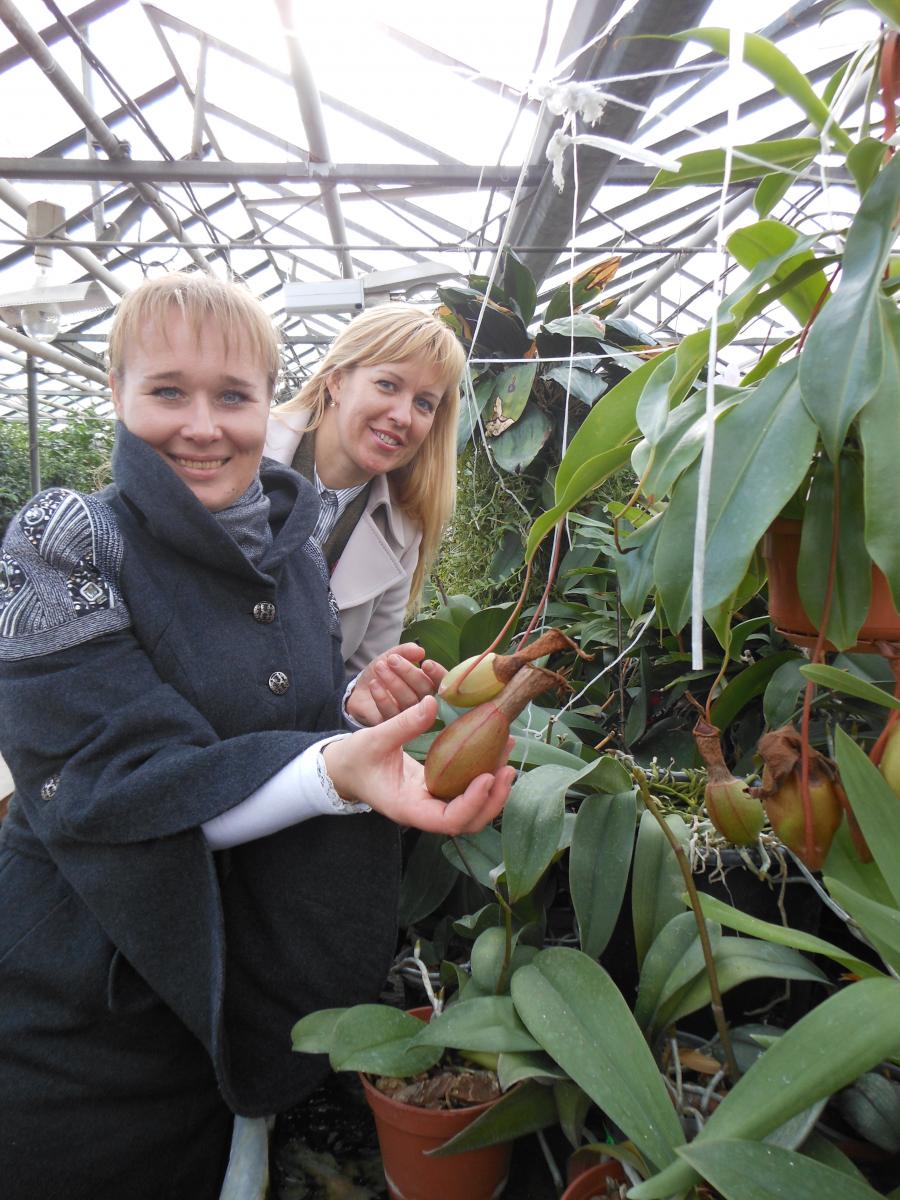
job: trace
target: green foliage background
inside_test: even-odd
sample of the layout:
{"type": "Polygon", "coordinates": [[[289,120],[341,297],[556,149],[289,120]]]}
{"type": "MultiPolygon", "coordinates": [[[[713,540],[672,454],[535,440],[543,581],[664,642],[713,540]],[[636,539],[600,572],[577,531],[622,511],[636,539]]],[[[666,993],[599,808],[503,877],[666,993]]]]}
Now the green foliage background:
{"type": "MultiPolygon", "coordinates": [[[[42,488],[60,486],[90,492],[102,487],[108,480],[114,433],[113,422],[88,414],[72,417],[61,427],[41,426],[38,431],[42,488]]],[[[28,431],[26,423],[6,420],[0,423],[0,536],[4,533],[10,520],[30,497],[28,431]]]]}

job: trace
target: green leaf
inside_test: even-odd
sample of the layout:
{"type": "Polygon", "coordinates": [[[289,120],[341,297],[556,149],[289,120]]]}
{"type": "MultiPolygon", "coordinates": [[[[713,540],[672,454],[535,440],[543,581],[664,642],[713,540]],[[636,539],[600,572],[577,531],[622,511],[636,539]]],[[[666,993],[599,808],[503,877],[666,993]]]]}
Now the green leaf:
{"type": "Polygon", "coordinates": [[[572,784],[573,788],[579,790],[595,790],[615,795],[628,790],[632,784],[632,777],[626,766],[618,759],[610,755],[601,755],[582,770],[572,784]]]}
{"type": "Polygon", "coordinates": [[[746,373],[742,381],[744,388],[761,381],[773,368],[779,364],[784,354],[791,350],[801,336],[797,334],[773,345],[760,357],[755,366],[746,373]]]}
{"type": "Polygon", "coordinates": [[[444,842],[443,851],[449,860],[458,870],[467,875],[471,871],[478,883],[494,891],[490,873],[501,864],[502,858],[501,834],[490,825],[476,834],[462,834],[444,842]]]}
{"type": "Polygon", "coordinates": [[[900,476],[894,455],[900,443],[900,406],[896,403],[900,391],[900,315],[892,301],[883,300],[879,306],[877,316],[884,328],[884,372],[880,386],[859,414],[858,425],[864,460],[865,542],[869,554],[888,579],[895,607],[900,606],[900,541],[897,537],[895,515],[900,509],[900,476]]]}
{"type": "MultiPolygon", "coordinates": [[[[900,985],[895,979],[866,979],[845,988],[818,1005],[774,1042],[744,1075],[716,1109],[693,1142],[693,1147],[731,1138],[761,1139],[819,1100],[839,1090],[884,1059],[900,1052],[900,1025],[897,1021],[900,985]]],[[[698,1174],[686,1162],[673,1165],[631,1191],[632,1200],[662,1200],[685,1190],[697,1182],[698,1174]]]]}
{"type": "Polygon", "coordinates": [[[886,165],[863,198],[847,236],[840,286],[813,323],[801,356],[800,382],[804,403],[820,430],[827,453],[833,462],[837,459],[851,422],[874,396],[882,382],[885,364],[885,325],[879,318],[880,283],[894,239],[894,223],[900,198],[900,163],[896,156],[886,165]]]}
{"type": "MultiPolygon", "coordinates": [[[[634,1012],[636,1020],[645,1033],[652,1028],[655,1016],[665,997],[683,989],[703,966],[702,952],[696,920],[692,911],[680,913],[670,919],[657,935],[646,954],[641,968],[634,1012]]],[[[712,945],[717,945],[721,938],[721,928],[710,920],[707,925],[712,945]]]]}
{"type": "Polygon", "coordinates": [[[546,443],[552,431],[552,425],[546,413],[533,402],[528,402],[522,415],[511,427],[491,440],[491,448],[496,463],[504,470],[514,473],[520,472],[531,463],[546,443]]]}
{"type": "Polygon", "coordinates": [[[729,905],[702,891],[699,898],[703,913],[710,918],[732,929],[769,942],[790,947],[806,953],[823,955],[842,965],[849,973],[869,978],[880,977],[882,973],[869,964],[821,938],[803,931],[761,920],[729,905]]]}
{"type": "MultiPolygon", "coordinates": [[[[767,78],[781,95],[793,100],[806,115],[811,124],[821,132],[827,132],[839,148],[846,152],[852,144],[846,133],[832,121],[829,110],[816,94],[807,79],[783,52],[762,36],[748,32],[744,37],[743,52],[744,60],[767,78]]],[[[725,56],[729,55],[730,31],[724,28],[695,28],[668,36],[677,41],[699,41],[725,56]]]]}
{"type": "MultiPolygon", "coordinates": [[[[674,851],[651,813],[646,810],[641,817],[634,857],[632,888],[632,916],[635,938],[635,948],[639,967],[657,935],[671,918],[683,912],[681,898],[684,882],[674,851]]],[[[689,835],[689,827],[678,814],[670,814],[664,819],[681,843],[686,845],[689,835]]]]}
{"type": "Polygon", "coordinates": [[[516,741],[508,759],[511,764],[531,768],[547,765],[554,765],[581,770],[584,765],[583,760],[572,753],[558,746],[547,743],[537,737],[523,735],[516,721],[511,728],[516,741]]]}
{"type": "Polygon", "coordinates": [[[441,1056],[441,1048],[436,1046],[417,1047],[409,1044],[424,1026],[419,1019],[397,1009],[378,1004],[361,1004],[347,1010],[336,1023],[331,1035],[330,1058],[332,1070],[352,1070],[399,1077],[412,1076],[433,1066],[441,1056]]]}
{"type": "Polygon", "coordinates": [[[430,1157],[441,1157],[503,1143],[556,1124],[557,1109],[552,1089],[530,1081],[510,1091],[460,1132],[436,1150],[428,1152],[430,1157]]]}
{"type": "Polygon", "coordinates": [[[604,335],[604,324],[599,318],[583,314],[577,314],[558,318],[542,325],[542,331],[552,334],[562,335],[567,337],[599,339],[604,335]]]}
{"type": "Polygon", "coordinates": [[[459,627],[452,622],[435,618],[423,618],[414,622],[405,629],[404,638],[408,641],[415,641],[425,649],[426,656],[438,662],[449,669],[459,661],[459,627]]]}
{"type": "Polygon", "coordinates": [[[510,903],[515,903],[534,888],[555,855],[562,830],[566,793],[576,773],[568,767],[547,765],[538,767],[519,778],[513,787],[503,813],[502,832],[503,853],[510,903]]]}
{"type": "MultiPolygon", "coordinates": [[[[793,948],[747,938],[723,937],[714,950],[717,977],[720,990],[723,994],[741,984],[757,978],[776,978],[827,983],[827,977],[793,948]]],[[[653,1023],[655,1030],[662,1030],[710,1003],[711,995],[708,977],[704,968],[698,940],[696,955],[700,967],[690,979],[688,986],[675,991],[670,981],[660,1000],[660,1006],[653,1023]]],[[[685,965],[686,971],[690,963],[689,957],[685,965]]]]}
{"type": "Polygon", "coordinates": [[[630,452],[628,446],[620,446],[584,461],[575,474],[568,479],[566,489],[560,496],[558,475],[557,480],[557,504],[537,519],[529,532],[526,548],[526,561],[531,561],[540,543],[550,530],[591,491],[627,462],[630,452]]]}
{"type": "MultiPolygon", "coordinates": [[[[793,184],[795,178],[788,172],[773,172],[760,180],[754,195],[754,207],[760,217],[767,217],[793,184]]],[[[797,163],[798,169],[802,169],[803,164],[797,163]]]]}
{"type": "Polygon", "coordinates": [[[478,380],[472,389],[465,384],[461,388],[457,434],[457,455],[461,454],[477,426],[479,417],[483,414],[494,389],[494,376],[488,375],[478,380]]]}
{"type": "Polygon", "coordinates": [[[879,12],[888,24],[894,29],[900,28],[900,0],[868,0],[868,3],[879,12]]]}
{"type": "Polygon", "coordinates": [[[621,541],[624,553],[612,550],[608,556],[616,571],[622,605],[630,617],[635,620],[642,614],[644,604],[653,586],[653,566],[662,524],[662,514],[657,514],[621,541]]]}
{"type": "Polygon", "coordinates": [[[516,422],[522,414],[531,392],[538,364],[533,362],[520,364],[506,369],[496,377],[490,398],[490,417],[499,416],[516,422]]]}
{"type": "MultiPolygon", "coordinates": [[[[803,407],[797,382],[797,361],[793,360],[774,369],[761,384],[718,422],[713,460],[706,544],[704,606],[707,610],[726,601],[742,581],[762,535],[793,494],[808,469],[816,438],[816,429],[803,407]]],[[[655,576],[671,630],[677,632],[684,626],[690,611],[692,556],[687,548],[693,547],[699,462],[695,464],[680,478],[667,513],[655,561],[655,576]]]]}
{"type": "MultiPolygon", "coordinates": [[[[793,247],[797,250],[796,255],[780,261],[770,277],[777,283],[788,279],[801,264],[815,262],[814,256],[808,247],[813,238],[801,238],[797,231],[776,220],[760,220],[754,224],[738,230],[727,239],[728,248],[740,264],[749,270],[793,247]]],[[[803,279],[780,297],[781,302],[803,326],[810,319],[827,286],[827,281],[822,270],[816,270],[814,274],[803,279]]]]}
{"type": "Polygon", "coordinates": [[[399,921],[402,928],[418,922],[435,910],[445,900],[457,878],[457,873],[441,850],[446,836],[425,832],[419,832],[415,845],[407,861],[401,882],[400,893],[399,921]]]}
{"type": "Polygon", "coordinates": [[[801,672],[804,659],[796,657],[781,664],[772,675],[766,686],[763,698],[763,712],[765,723],[770,729],[776,729],[792,720],[798,707],[800,694],[807,684],[801,672]]]}
{"type": "MultiPolygon", "coordinates": [[[[642,492],[651,502],[667,494],[681,473],[698,458],[702,450],[706,427],[705,392],[698,392],[679,403],[670,413],[656,444],[644,439],[634,447],[631,457],[632,469],[642,482],[642,492]]],[[[717,404],[715,410],[716,421],[741,401],[741,393],[733,393],[717,404]]]]}
{"type": "Polygon", "coordinates": [[[876,1072],[867,1072],[839,1096],[838,1105],[841,1115],[864,1140],[892,1154],[900,1153],[900,1083],[876,1072]]]}
{"type": "Polygon", "coordinates": [[[878,1194],[868,1184],[853,1179],[798,1152],[758,1142],[733,1139],[723,1139],[718,1141],[681,1147],[678,1153],[727,1200],[826,1200],[829,1196],[843,1200],[877,1200],[878,1194]]]}
{"type": "MultiPolygon", "coordinates": [[[[828,638],[838,650],[850,649],[855,643],[870,606],[872,586],[871,564],[863,540],[863,486],[861,465],[857,456],[843,454],[839,461],[840,477],[839,540],[827,633],[828,638]]],[[[826,458],[821,458],[816,464],[804,515],[797,569],[798,592],[803,607],[815,627],[820,628],[828,582],[833,523],[834,465],[826,458]]]]}
{"type": "Polygon", "coordinates": [[[900,908],[900,803],[883,776],[856,742],[838,726],[835,737],[835,751],[841,778],[848,800],[896,905],[900,908]]]}
{"type": "Polygon", "coordinates": [[[505,1092],[515,1084],[526,1079],[532,1079],[548,1082],[568,1080],[568,1076],[545,1052],[504,1052],[499,1055],[497,1072],[501,1090],[505,1092]]]}
{"type": "MultiPolygon", "coordinates": [[[[789,186],[793,181],[795,171],[804,169],[821,149],[819,139],[810,137],[786,138],[734,146],[730,178],[733,183],[746,182],[769,174],[773,168],[786,168],[786,173],[783,177],[789,186]]],[[[680,157],[681,169],[677,171],[660,170],[651,183],[651,189],[677,187],[688,185],[719,185],[724,181],[726,152],[720,148],[685,154],[680,157]]]]}
{"type": "Polygon", "coordinates": [[[778,668],[790,661],[796,661],[796,652],[788,650],[778,652],[756,661],[732,678],[714,702],[711,709],[712,722],[720,729],[725,729],[743,708],[754,698],[764,693],[770,680],[778,668]]]}
{"type": "Polygon", "coordinates": [[[598,958],[605,950],[619,914],[624,895],[635,841],[636,821],[636,802],[634,790],[613,795],[595,794],[585,797],[577,811],[569,859],[569,887],[578,924],[582,950],[592,958],[598,958]]]}
{"type": "Polygon", "coordinates": [[[507,250],[504,259],[503,286],[505,293],[515,301],[524,325],[528,324],[533,316],[537,300],[537,292],[534,278],[530,271],[512,250],[507,250]]]}
{"type": "Polygon", "coordinates": [[[329,1053],[334,1028],[337,1022],[348,1010],[343,1008],[322,1009],[309,1014],[294,1025],[291,1032],[292,1048],[296,1052],[317,1053],[329,1053]]]}
{"type": "Polygon", "coordinates": [[[651,1164],[660,1167],[673,1161],[675,1147],[684,1141],[680,1125],[652,1055],[624,999],[605,971],[586,954],[563,948],[553,948],[540,952],[532,964],[517,972],[512,981],[513,998],[519,1014],[537,1041],[625,1134],[651,1164]]]}
{"type": "Polygon", "coordinates": [[[820,686],[829,688],[835,691],[856,697],[889,709],[900,709],[900,700],[895,699],[889,692],[847,671],[821,664],[805,664],[800,667],[800,673],[807,679],[820,686]]]}
{"type": "Polygon", "coordinates": [[[847,164],[857,184],[860,194],[864,194],[874,181],[885,161],[887,147],[884,142],[878,139],[868,137],[863,139],[853,147],[847,156],[847,164]]]}
{"type": "MultiPolygon", "coordinates": [[[[419,1025],[414,1045],[424,1047],[448,1047],[464,1050],[497,1052],[510,1051],[537,1051],[539,1046],[523,1025],[509,996],[487,996],[459,1002],[450,1006],[424,1026],[419,1025]]],[[[523,966],[519,971],[531,969],[523,966]]]]}
{"type": "Polygon", "coordinates": [[[836,901],[847,911],[888,966],[896,973],[900,973],[900,910],[894,905],[886,906],[844,885],[836,879],[825,876],[826,886],[836,901]]]}
{"type": "MultiPolygon", "coordinates": [[[[482,609],[474,613],[465,621],[460,630],[459,645],[460,661],[480,654],[492,643],[508,620],[512,608],[512,604],[501,604],[482,609]]],[[[510,630],[496,648],[496,653],[506,653],[512,635],[510,630]]]]}
{"type": "Polygon", "coordinates": [[[578,273],[571,282],[567,280],[556,289],[549,300],[544,316],[545,322],[551,322],[555,319],[569,314],[575,309],[593,300],[615,275],[621,260],[617,256],[602,261],[578,273]]]}
{"type": "Polygon", "coordinates": [[[578,355],[571,366],[564,364],[556,364],[543,372],[542,378],[553,380],[583,403],[590,405],[608,389],[609,381],[604,375],[591,369],[576,365],[578,355]]]}

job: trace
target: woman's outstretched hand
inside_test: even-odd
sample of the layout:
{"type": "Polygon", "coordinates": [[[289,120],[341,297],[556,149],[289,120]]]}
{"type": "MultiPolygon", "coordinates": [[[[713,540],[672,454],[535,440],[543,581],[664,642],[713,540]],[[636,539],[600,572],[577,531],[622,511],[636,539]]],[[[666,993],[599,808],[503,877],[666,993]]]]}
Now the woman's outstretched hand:
{"type": "Polygon", "coordinates": [[[367,803],[375,810],[398,824],[450,836],[479,831],[499,815],[508,797],[516,772],[504,763],[514,742],[511,738],[493,773],[482,774],[470,783],[463,794],[447,802],[435,797],[426,789],[423,766],[403,751],[403,744],[429,730],[438,711],[435,699],[429,696],[410,708],[372,728],[363,729],[326,746],[323,752],[326,768],[339,795],[347,801],[367,803]]]}
{"type": "Polygon", "coordinates": [[[425,650],[414,642],[394,646],[380,655],[361,672],[346,704],[347,713],[361,725],[372,726],[396,716],[436,691],[447,669],[434,661],[425,659],[425,650]]]}

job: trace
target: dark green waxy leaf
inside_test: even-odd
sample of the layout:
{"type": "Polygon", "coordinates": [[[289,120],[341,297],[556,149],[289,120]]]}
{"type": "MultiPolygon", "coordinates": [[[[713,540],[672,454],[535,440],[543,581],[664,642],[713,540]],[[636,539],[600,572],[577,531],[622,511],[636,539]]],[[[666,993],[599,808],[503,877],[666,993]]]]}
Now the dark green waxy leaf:
{"type": "Polygon", "coordinates": [[[601,755],[582,770],[571,786],[578,790],[595,790],[612,794],[616,794],[628,790],[632,784],[632,777],[626,766],[618,759],[610,755],[601,755]]]}
{"type": "Polygon", "coordinates": [[[700,892],[700,902],[703,913],[710,918],[732,929],[763,940],[790,947],[806,953],[824,955],[844,967],[849,973],[869,978],[878,977],[881,973],[875,968],[822,938],[778,924],[765,922],[727,904],[708,894],[700,892]]]}
{"type": "Polygon", "coordinates": [[[567,315],[593,300],[615,275],[621,260],[614,256],[577,273],[573,280],[565,282],[557,288],[549,300],[544,316],[545,323],[567,315]]]}
{"type": "MultiPolygon", "coordinates": [[[[886,1057],[900,1053],[900,1027],[896,1018],[900,987],[896,979],[865,979],[841,990],[814,1008],[773,1043],[724,1098],[691,1145],[695,1147],[731,1138],[760,1140],[824,1097],[833,1094],[886,1057]]],[[[662,1200],[684,1191],[698,1181],[698,1173],[685,1162],[668,1167],[652,1179],[632,1189],[633,1200],[662,1200]]]]}
{"type": "Polygon", "coordinates": [[[471,940],[475,938],[486,928],[499,925],[501,920],[499,904],[491,903],[481,908],[477,912],[466,914],[453,922],[453,929],[463,937],[471,940]]]}
{"type": "MultiPolygon", "coordinates": [[[[788,279],[800,264],[815,262],[809,246],[815,242],[815,237],[801,238],[797,231],[775,220],[760,220],[754,224],[738,230],[728,238],[728,248],[741,265],[750,271],[760,263],[793,248],[796,252],[793,256],[781,260],[773,271],[771,278],[775,283],[788,279]]],[[[779,298],[802,326],[809,320],[827,287],[826,275],[817,269],[814,274],[797,283],[779,298]]]]}
{"type": "Polygon", "coordinates": [[[511,984],[516,1009],[534,1037],[635,1145],[650,1164],[660,1168],[674,1159],[674,1148],[684,1141],[681,1128],[655,1061],[621,993],[604,970],[584,953],[563,948],[552,948],[541,952],[530,965],[517,972],[511,984]]]}
{"type": "MultiPolygon", "coordinates": [[[[656,820],[648,810],[641,817],[634,857],[632,889],[632,916],[638,965],[642,964],[646,954],[656,937],[669,920],[683,912],[681,897],[684,881],[675,853],[656,820]]],[[[689,835],[689,825],[677,814],[670,814],[664,820],[682,844],[686,845],[689,835]]]]}
{"type": "MultiPolygon", "coordinates": [[[[461,627],[459,651],[461,661],[482,653],[492,643],[508,620],[512,606],[508,604],[502,604],[479,610],[471,615],[461,627]]],[[[498,653],[506,653],[510,642],[511,632],[508,632],[494,650],[498,653]]]]}
{"type": "Polygon", "coordinates": [[[864,1140],[890,1153],[900,1153],[900,1083],[877,1072],[869,1072],[863,1075],[841,1094],[838,1100],[838,1107],[843,1117],[864,1140]]]}
{"type": "Polygon", "coordinates": [[[414,1046],[410,1044],[424,1026],[419,1019],[397,1009],[382,1005],[362,1004],[346,1010],[331,1031],[330,1059],[333,1070],[355,1070],[374,1074],[407,1077],[429,1069],[439,1060],[442,1050],[439,1046],[414,1046]]]}
{"type": "Polygon", "coordinates": [[[533,315],[537,300],[537,292],[534,278],[528,268],[511,250],[507,250],[504,260],[503,283],[506,294],[515,302],[524,325],[529,323],[533,315]]]}
{"type": "Polygon", "coordinates": [[[853,1179],[798,1152],[759,1142],[724,1139],[718,1141],[681,1147],[678,1153],[727,1200],[822,1200],[832,1196],[841,1200],[876,1200],[877,1194],[868,1184],[853,1179]]]}
{"type": "Polygon", "coordinates": [[[629,750],[643,735],[646,729],[649,706],[649,662],[646,650],[642,647],[639,656],[639,667],[636,694],[628,711],[621,739],[629,750]]]}
{"type": "MultiPolygon", "coordinates": [[[[537,1051],[539,1046],[523,1025],[509,996],[487,996],[459,1002],[450,1006],[424,1026],[419,1025],[414,1045],[424,1047],[448,1047],[464,1050],[497,1052],[510,1051],[537,1051]]],[[[529,966],[520,970],[530,970],[529,966]]]]}
{"type": "Polygon", "coordinates": [[[628,461],[630,450],[626,444],[586,460],[568,481],[566,490],[560,495],[557,477],[557,503],[535,521],[529,534],[526,549],[526,561],[530,561],[544,537],[580,500],[628,461]]]}
{"type": "MultiPolygon", "coordinates": [[[[793,181],[795,172],[806,167],[820,150],[819,138],[800,138],[776,139],[734,147],[730,179],[732,183],[745,182],[765,176],[779,180],[783,178],[788,187],[793,181]],[[785,175],[769,175],[773,168],[785,168],[785,175]]],[[[651,188],[667,188],[688,185],[720,185],[724,181],[726,152],[720,148],[686,154],[680,157],[681,169],[677,171],[660,170],[651,183],[651,188]]]]}
{"type": "Polygon", "coordinates": [[[583,403],[590,405],[607,390],[608,381],[603,375],[576,365],[570,367],[565,364],[557,364],[543,372],[543,378],[553,380],[583,403]]]}
{"type": "Polygon", "coordinates": [[[900,911],[900,803],[884,778],[857,743],[839,727],[836,731],[835,749],[842,782],[851,806],[877,865],[891,893],[895,905],[900,911]]]}
{"type": "Polygon", "coordinates": [[[805,406],[821,431],[823,443],[831,460],[836,462],[851,422],[876,393],[881,384],[885,366],[885,328],[879,317],[880,283],[894,239],[894,223],[900,198],[900,161],[895,157],[886,165],[863,198],[847,237],[840,285],[813,323],[800,358],[800,384],[805,406]]]}
{"type": "Polygon", "coordinates": [[[490,825],[476,834],[463,834],[444,842],[443,851],[453,865],[464,874],[471,873],[478,882],[494,891],[491,874],[502,862],[502,849],[500,833],[490,825]]]}
{"type": "Polygon", "coordinates": [[[487,415],[491,420],[499,418],[516,422],[522,414],[532,389],[537,367],[536,362],[521,364],[508,368],[495,378],[490,398],[487,415]]]}
{"type": "Polygon", "coordinates": [[[883,300],[879,306],[877,316],[883,326],[884,336],[884,371],[881,383],[859,415],[858,424],[864,459],[865,535],[866,549],[887,578],[895,607],[900,606],[900,540],[897,536],[896,515],[900,510],[900,473],[897,469],[896,451],[900,443],[900,405],[896,404],[900,391],[900,315],[892,301],[883,300]]]}
{"type": "Polygon", "coordinates": [[[795,658],[782,663],[774,672],[766,685],[763,697],[763,710],[765,723],[771,729],[776,729],[792,720],[800,701],[800,696],[806,685],[806,681],[800,671],[805,659],[795,658]]]}
{"type": "Polygon", "coordinates": [[[886,708],[900,709],[900,700],[895,699],[889,692],[847,671],[821,664],[802,664],[799,669],[803,677],[823,687],[859,698],[886,708]]]}
{"type": "MultiPolygon", "coordinates": [[[[657,935],[645,956],[641,969],[634,1013],[637,1022],[645,1032],[652,1028],[655,1016],[664,1000],[683,989],[703,966],[703,961],[696,919],[693,912],[682,912],[670,919],[657,935]]],[[[707,921],[707,929],[714,947],[721,941],[721,928],[711,921],[707,921]]]]}
{"type": "Polygon", "coordinates": [[[741,710],[754,698],[764,693],[770,680],[778,668],[788,662],[796,659],[795,651],[781,651],[756,661],[732,678],[714,702],[711,709],[712,722],[720,729],[726,729],[741,710]]]}
{"type": "Polygon", "coordinates": [[[514,903],[533,889],[556,854],[563,825],[565,795],[577,772],[565,767],[548,765],[538,767],[519,778],[513,787],[503,813],[502,832],[503,853],[510,902],[514,903]]]}
{"type": "Polygon", "coordinates": [[[544,446],[552,431],[552,425],[546,413],[530,400],[526,405],[524,411],[515,424],[491,440],[491,448],[496,462],[503,469],[510,472],[519,472],[529,465],[544,446]]]}
{"type": "Polygon", "coordinates": [[[424,648],[427,657],[436,661],[449,669],[459,661],[459,644],[460,634],[459,627],[451,621],[430,617],[416,620],[404,630],[404,640],[416,642],[424,648]]]}
{"type": "MultiPolygon", "coordinates": [[[[839,148],[847,153],[852,144],[848,136],[831,118],[831,113],[815,92],[807,79],[786,55],[765,38],[758,34],[746,33],[743,40],[743,58],[747,63],[766,77],[781,95],[793,100],[806,115],[809,121],[821,132],[827,132],[839,148]]],[[[696,28],[670,35],[674,41],[699,41],[722,55],[729,55],[730,30],[723,28],[696,28]]]]}
{"type": "Polygon", "coordinates": [[[292,1028],[292,1047],[294,1051],[310,1053],[329,1053],[333,1031],[338,1020],[343,1016],[347,1009],[342,1007],[315,1011],[298,1021],[292,1028]]]}
{"type": "Polygon", "coordinates": [[[556,1124],[557,1120],[556,1103],[551,1089],[536,1082],[528,1081],[510,1091],[473,1122],[438,1149],[429,1152],[429,1156],[440,1157],[475,1150],[511,1140],[556,1124]]]}
{"type": "Polygon", "coordinates": [[[895,903],[884,905],[830,877],[825,875],[826,886],[837,902],[863,931],[868,941],[878,952],[886,964],[896,973],[900,974],[900,909],[895,903]]]}
{"type": "Polygon", "coordinates": [[[613,795],[595,794],[584,797],[576,815],[569,860],[569,887],[577,919],[582,950],[592,958],[598,958],[606,948],[616,922],[624,895],[635,841],[636,821],[636,803],[634,790],[613,795]]]}
{"type": "MultiPolygon", "coordinates": [[[[871,597],[871,566],[863,538],[863,489],[862,468],[858,457],[845,453],[840,457],[839,540],[827,633],[827,637],[838,650],[848,649],[854,645],[869,608],[871,597]]],[[[834,464],[822,457],[816,464],[803,522],[797,570],[798,592],[805,611],[818,629],[821,625],[829,574],[833,522],[834,464]]]]}
{"type": "Polygon", "coordinates": [[[437,619],[449,621],[461,629],[468,621],[472,615],[480,612],[478,603],[470,596],[463,594],[454,594],[447,597],[446,602],[441,604],[436,613],[437,619]]]}
{"type": "Polygon", "coordinates": [[[548,1082],[568,1079],[566,1074],[544,1051],[530,1053],[522,1052],[504,1052],[499,1055],[497,1072],[501,1088],[505,1092],[516,1083],[526,1079],[533,1079],[548,1082]]]}
{"type": "Polygon", "coordinates": [[[445,900],[457,878],[457,873],[442,851],[444,835],[420,832],[405,867],[401,883],[399,919],[401,927],[406,927],[419,921],[432,912],[445,900]]]}
{"type": "MultiPolygon", "coordinates": [[[[796,359],[775,368],[759,386],[717,422],[710,493],[704,580],[704,609],[725,603],[745,577],[751,558],[766,529],[788,501],[806,473],[816,441],[816,430],[800,399],[796,359]]],[[[693,547],[699,461],[680,477],[665,517],[665,536],[661,536],[653,569],[671,630],[678,631],[685,625],[690,609],[693,547]]]]}

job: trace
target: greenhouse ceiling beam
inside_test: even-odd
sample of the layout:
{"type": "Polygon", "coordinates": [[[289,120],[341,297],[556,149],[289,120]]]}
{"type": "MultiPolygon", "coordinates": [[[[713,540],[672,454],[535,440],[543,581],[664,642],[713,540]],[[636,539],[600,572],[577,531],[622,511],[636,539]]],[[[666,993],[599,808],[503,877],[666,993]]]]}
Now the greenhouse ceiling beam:
{"type": "MultiPolygon", "coordinates": [[[[277,69],[244,51],[150,4],[144,4],[143,8],[165,48],[167,44],[161,34],[163,28],[198,38],[206,36],[210,49],[215,49],[243,64],[259,70],[265,74],[290,86],[292,82],[290,75],[277,69]]],[[[458,159],[367,113],[352,106],[327,92],[319,92],[322,104],[374,131],[385,135],[398,143],[439,163],[460,163],[458,159]]]]}
{"type": "MultiPolygon", "coordinates": [[[[502,187],[514,189],[519,173],[518,168],[469,165],[391,164],[339,164],[327,162],[291,163],[176,160],[168,161],[122,159],[104,160],[35,157],[31,158],[0,158],[0,176],[21,179],[42,179],[67,182],[89,182],[100,179],[134,182],[141,186],[150,181],[162,184],[188,182],[199,184],[224,184],[235,182],[341,183],[363,185],[374,183],[403,184],[422,182],[432,186],[439,184],[452,188],[502,187]]],[[[544,174],[542,166],[525,169],[524,184],[537,184],[544,174]]],[[[0,0],[0,12],[6,1],[0,0]]]]}
{"type": "MultiPolygon", "coordinates": [[[[673,65],[683,49],[682,43],[641,36],[674,33],[697,24],[708,7],[708,0],[638,0],[637,6],[618,23],[609,35],[576,60],[578,79],[607,79],[620,75],[636,76],[617,85],[617,94],[632,104],[647,107],[668,82],[666,75],[647,74],[673,65]]],[[[574,220],[576,226],[617,163],[617,155],[590,147],[579,149],[577,194],[575,187],[571,152],[564,160],[565,185],[561,193],[552,179],[552,167],[544,163],[545,149],[558,118],[546,114],[543,120],[543,135],[535,149],[535,160],[542,162],[542,179],[535,194],[517,207],[507,226],[510,241],[529,244],[563,244],[570,238],[574,220]]],[[[561,50],[562,57],[588,42],[597,30],[605,28],[619,5],[618,0],[578,0],[561,50]]],[[[628,143],[640,124],[641,112],[622,105],[609,105],[603,117],[602,134],[628,143]]],[[[552,268],[555,262],[553,255],[532,252],[523,258],[539,285],[552,268]]]]}
{"type": "MultiPolygon", "coordinates": [[[[67,15],[68,19],[79,28],[83,28],[125,4],[128,0],[96,0],[67,15]]],[[[22,46],[17,44],[0,53],[0,74],[26,61],[29,56],[27,52],[22,46]]],[[[49,46],[68,37],[68,30],[64,23],[58,21],[40,31],[39,36],[45,45],[49,46]]]]}
{"type": "Polygon", "coordinates": [[[62,366],[67,370],[104,386],[108,386],[108,376],[98,369],[90,366],[72,355],[61,352],[51,344],[30,338],[0,324],[0,341],[37,358],[62,366]]]}
{"type": "MultiPolygon", "coordinates": [[[[61,68],[37,33],[26,21],[11,0],[0,0],[0,19],[45,74],[47,78],[80,119],[88,132],[111,158],[120,160],[127,151],[125,144],[110,130],[61,68]]],[[[138,189],[166,226],[177,237],[179,232],[176,220],[148,183],[138,181],[138,189]]],[[[197,265],[205,270],[209,269],[206,259],[197,251],[189,247],[188,252],[197,265]]],[[[94,165],[103,165],[100,160],[94,160],[94,165]]],[[[0,170],[0,176],[7,174],[0,170]]]]}

